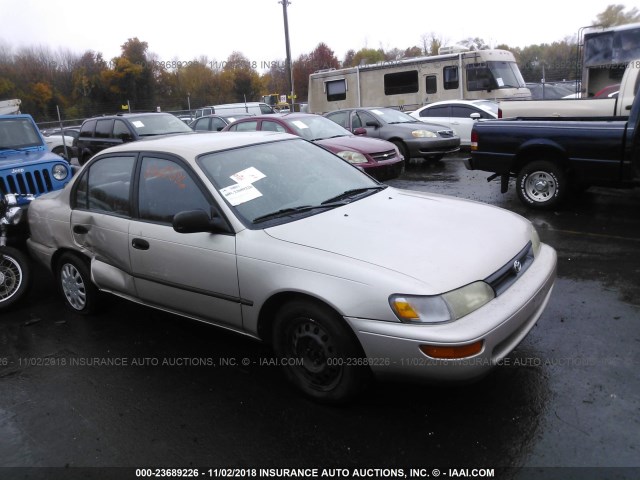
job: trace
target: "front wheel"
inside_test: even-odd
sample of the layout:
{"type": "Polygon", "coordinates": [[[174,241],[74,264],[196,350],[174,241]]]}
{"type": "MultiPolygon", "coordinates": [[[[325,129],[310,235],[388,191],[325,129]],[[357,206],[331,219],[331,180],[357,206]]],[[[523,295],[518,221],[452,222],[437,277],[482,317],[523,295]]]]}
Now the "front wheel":
{"type": "Polygon", "coordinates": [[[406,163],[408,164],[410,160],[410,155],[409,150],[406,144],[403,142],[399,140],[391,140],[391,144],[392,143],[397,147],[399,152],[404,158],[406,163]]]}
{"type": "Polygon", "coordinates": [[[319,303],[302,300],[297,300],[285,304],[277,314],[274,325],[273,347],[285,367],[285,372],[289,380],[305,394],[315,400],[327,403],[343,403],[354,397],[363,390],[369,379],[370,373],[353,333],[340,317],[329,308],[319,303]]]}
{"type": "Polygon", "coordinates": [[[20,251],[12,247],[0,247],[0,310],[8,308],[16,303],[27,293],[30,283],[30,268],[27,257],[20,251]]]}
{"type": "Polygon", "coordinates": [[[518,174],[517,179],[517,190],[520,200],[527,206],[538,209],[551,209],[556,207],[564,201],[567,192],[566,177],[563,171],[555,164],[549,161],[534,161],[524,166],[518,174]]]}
{"type": "Polygon", "coordinates": [[[63,296],[64,301],[66,306],[74,312],[84,315],[87,315],[94,312],[97,306],[99,295],[99,291],[91,281],[90,270],[87,261],[75,254],[71,253],[66,253],[62,255],[57,264],[57,275],[56,273],[58,287],[63,296]]]}

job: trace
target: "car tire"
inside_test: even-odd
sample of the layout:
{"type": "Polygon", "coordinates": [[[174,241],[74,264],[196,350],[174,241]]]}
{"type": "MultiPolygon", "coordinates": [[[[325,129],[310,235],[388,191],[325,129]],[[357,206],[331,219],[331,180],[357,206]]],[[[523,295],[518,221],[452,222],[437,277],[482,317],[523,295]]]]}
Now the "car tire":
{"type": "Polygon", "coordinates": [[[281,307],[276,316],[273,331],[273,348],[280,359],[289,380],[307,396],[319,402],[334,404],[343,403],[355,397],[366,387],[371,375],[360,346],[351,330],[337,314],[328,307],[320,303],[306,300],[296,300],[287,303],[281,307]]]}
{"type": "Polygon", "coordinates": [[[30,284],[30,267],[28,257],[20,251],[12,247],[0,247],[0,310],[6,309],[12,306],[21,300],[28,291],[30,284]]]}
{"type": "Polygon", "coordinates": [[[399,140],[391,140],[391,144],[392,143],[397,147],[399,152],[404,158],[406,163],[409,163],[410,159],[409,149],[408,148],[405,143],[399,140]]]}
{"type": "Polygon", "coordinates": [[[522,203],[532,208],[543,210],[551,209],[557,207],[564,201],[567,192],[566,177],[563,171],[555,164],[550,161],[543,160],[528,163],[521,169],[517,176],[517,193],[522,203]]]}
{"type": "Polygon", "coordinates": [[[52,153],[56,154],[68,161],[69,161],[69,159],[67,155],[65,154],[65,150],[63,146],[57,146],[59,147],[55,147],[52,151],[52,153]]]}
{"type": "Polygon", "coordinates": [[[78,162],[80,166],[83,166],[90,157],[91,156],[90,152],[82,151],[84,150],[79,150],[78,153],[78,162]]]}
{"type": "Polygon", "coordinates": [[[87,260],[73,253],[66,253],[62,255],[57,263],[56,276],[57,284],[67,308],[76,313],[86,315],[93,313],[97,308],[99,301],[99,292],[95,285],[91,281],[90,269],[87,260]]]}

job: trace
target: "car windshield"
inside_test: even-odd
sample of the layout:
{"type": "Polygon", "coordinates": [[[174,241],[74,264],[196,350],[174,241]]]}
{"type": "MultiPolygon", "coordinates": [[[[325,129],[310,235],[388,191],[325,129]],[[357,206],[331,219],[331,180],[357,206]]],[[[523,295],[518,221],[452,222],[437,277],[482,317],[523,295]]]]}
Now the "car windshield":
{"type": "Polygon", "coordinates": [[[385,122],[393,124],[402,123],[415,123],[416,119],[405,113],[398,110],[393,109],[389,108],[377,108],[375,109],[369,110],[376,115],[385,122]]]}
{"type": "Polygon", "coordinates": [[[152,114],[154,115],[135,116],[127,117],[140,136],[151,136],[175,133],[192,132],[192,129],[181,120],[173,115],[167,114],[152,114]]]}
{"type": "Polygon", "coordinates": [[[353,135],[348,131],[336,123],[324,117],[309,115],[309,116],[287,119],[285,121],[290,128],[298,135],[308,140],[313,141],[337,137],[353,135]]]}
{"type": "Polygon", "coordinates": [[[197,161],[209,179],[241,220],[251,228],[262,228],[273,225],[273,222],[283,223],[340,206],[373,193],[384,187],[345,161],[322,148],[299,139],[292,139],[254,145],[202,155],[197,161]]]}
{"type": "Polygon", "coordinates": [[[33,123],[28,118],[7,118],[5,119],[0,119],[1,124],[0,127],[0,150],[16,150],[41,146],[42,142],[41,138],[33,123]]]}

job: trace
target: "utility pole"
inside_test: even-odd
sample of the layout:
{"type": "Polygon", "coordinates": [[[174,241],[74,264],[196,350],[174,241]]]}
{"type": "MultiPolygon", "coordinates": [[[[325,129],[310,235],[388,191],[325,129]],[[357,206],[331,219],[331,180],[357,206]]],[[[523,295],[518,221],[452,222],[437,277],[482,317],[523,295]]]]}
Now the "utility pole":
{"type": "Polygon", "coordinates": [[[280,2],[283,6],[284,27],[285,35],[286,53],[287,61],[287,65],[289,80],[289,88],[291,99],[291,111],[294,112],[294,106],[295,98],[294,91],[293,72],[291,56],[288,26],[288,21],[287,8],[290,3],[288,0],[281,0],[280,2]]]}

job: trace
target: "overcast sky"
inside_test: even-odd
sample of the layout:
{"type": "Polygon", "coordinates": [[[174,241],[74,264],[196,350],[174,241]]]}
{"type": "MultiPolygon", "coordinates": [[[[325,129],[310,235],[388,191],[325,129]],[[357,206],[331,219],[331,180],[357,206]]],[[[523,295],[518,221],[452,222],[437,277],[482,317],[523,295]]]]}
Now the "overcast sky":
{"type": "MultiPolygon", "coordinates": [[[[121,45],[129,38],[137,37],[148,43],[150,52],[156,53],[161,61],[189,61],[205,55],[210,60],[224,61],[235,50],[260,66],[263,62],[282,61],[286,56],[282,5],[276,0],[175,0],[170,2],[119,0],[96,1],[52,0],[0,0],[0,47],[8,47],[14,52],[22,46],[46,46],[55,52],[60,48],[79,53],[90,50],[102,53],[105,61],[119,55],[121,45]]],[[[469,37],[480,37],[491,45],[504,44],[515,47],[558,41],[577,34],[579,28],[590,24],[612,3],[632,4],[605,0],[538,0],[526,2],[510,1],[506,2],[470,0],[396,0],[391,2],[354,0],[291,0],[288,10],[291,51],[293,58],[312,51],[319,42],[325,42],[341,61],[348,49],[372,48],[401,49],[421,44],[421,36],[433,32],[450,44],[469,37]]]]}

